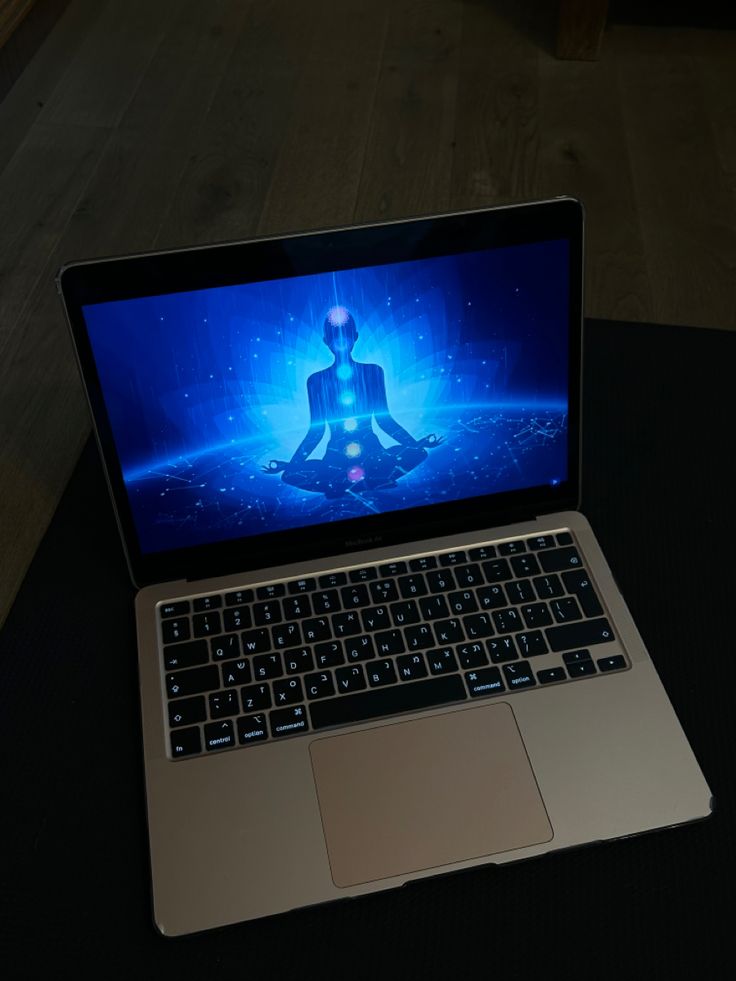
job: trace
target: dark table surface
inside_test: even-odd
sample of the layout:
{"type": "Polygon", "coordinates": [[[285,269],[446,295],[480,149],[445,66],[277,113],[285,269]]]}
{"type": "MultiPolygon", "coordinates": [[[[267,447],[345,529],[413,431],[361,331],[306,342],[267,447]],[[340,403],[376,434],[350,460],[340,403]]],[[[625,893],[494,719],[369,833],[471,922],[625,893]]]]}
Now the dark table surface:
{"type": "Polygon", "coordinates": [[[187,938],[163,939],[152,924],[135,649],[133,597],[96,449],[87,445],[0,637],[0,703],[3,835],[0,965],[5,977],[41,977],[42,964],[83,976],[202,978],[226,976],[297,977],[492,976],[500,969],[520,976],[554,968],[594,978],[628,973],[649,979],[688,969],[700,975],[731,962],[731,885],[734,867],[734,661],[733,490],[729,482],[734,446],[733,375],[736,364],[736,333],[591,321],[586,326],[582,509],[593,525],[712,790],[717,808],[708,821],[511,865],[478,869],[420,882],[395,891],[305,910],[187,938]]]}

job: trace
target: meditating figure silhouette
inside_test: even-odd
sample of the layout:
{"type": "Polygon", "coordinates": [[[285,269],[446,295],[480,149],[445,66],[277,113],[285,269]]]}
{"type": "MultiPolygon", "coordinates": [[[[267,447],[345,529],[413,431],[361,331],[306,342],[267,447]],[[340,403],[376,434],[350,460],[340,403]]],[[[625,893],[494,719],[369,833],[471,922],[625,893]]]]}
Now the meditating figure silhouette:
{"type": "Polygon", "coordinates": [[[344,306],[335,306],[330,309],[324,322],[323,340],[336,359],[331,366],[310,376],[307,385],[310,413],[310,425],[307,433],[289,461],[272,460],[261,469],[267,474],[282,474],[284,482],[336,499],[351,490],[388,488],[395,487],[397,481],[427,458],[427,448],[433,448],[443,443],[443,438],[433,434],[416,441],[390,414],[387,404],[383,369],[378,365],[356,362],[352,357],[352,350],[359,336],[353,317],[344,306]],[[372,420],[400,445],[385,449],[372,429],[372,420]],[[323,459],[307,459],[323,438],[327,424],[330,428],[330,437],[323,459]]]}

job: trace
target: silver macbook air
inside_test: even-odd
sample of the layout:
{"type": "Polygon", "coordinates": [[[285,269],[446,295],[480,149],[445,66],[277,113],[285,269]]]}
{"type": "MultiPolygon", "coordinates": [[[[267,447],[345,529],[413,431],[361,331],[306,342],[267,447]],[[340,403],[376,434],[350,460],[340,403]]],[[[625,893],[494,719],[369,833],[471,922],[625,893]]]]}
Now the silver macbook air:
{"type": "Polygon", "coordinates": [[[581,417],[583,214],[579,201],[564,199],[339,230],[66,265],[59,280],[137,598],[138,651],[155,923],[164,935],[179,935],[402,885],[411,880],[489,863],[503,863],[707,817],[712,796],[587,521],[579,511],[581,417]]]}

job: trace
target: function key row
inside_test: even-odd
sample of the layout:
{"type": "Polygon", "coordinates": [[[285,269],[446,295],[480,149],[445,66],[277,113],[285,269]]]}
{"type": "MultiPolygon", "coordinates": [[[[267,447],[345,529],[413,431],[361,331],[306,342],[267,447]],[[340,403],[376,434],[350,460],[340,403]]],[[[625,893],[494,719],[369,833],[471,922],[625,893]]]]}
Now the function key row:
{"type": "MultiPolygon", "coordinates": [[[[550,572],[583,565],[580,558],[573,558],[574,549],[568,552],[558,546],[572,545],[572,536],[567,532],[555,535],[545,535],[474,548],[467,551],[458,550],[404,561],[398,561],[341,572],[266,585],[255,589],[245,588],[224,594],[224,607],[240,607],[258,600],[266,602],[290,596],[314,592],[318,589],[329,590],[352,584],[370,583],[381,578],[391,578],[413,573],[428,572],[440,567],[445,569],[456,566],[466,566],[470,563],[485,562],[492,559],[519,556],[527,551],[538,552],[553,550],[559,553],[556,558],[544,556],[541,570],[533,554],[513,563],[514,572],[509,572],[507,564],[499,565],[501,573],[491,572],[486,575],[501,575],[505,577],[532,575],[541,571],[550,572]]],[[[223,595],[214,595],[162,604],[158,611],[162,620],[223,609],[223,595]]]]}

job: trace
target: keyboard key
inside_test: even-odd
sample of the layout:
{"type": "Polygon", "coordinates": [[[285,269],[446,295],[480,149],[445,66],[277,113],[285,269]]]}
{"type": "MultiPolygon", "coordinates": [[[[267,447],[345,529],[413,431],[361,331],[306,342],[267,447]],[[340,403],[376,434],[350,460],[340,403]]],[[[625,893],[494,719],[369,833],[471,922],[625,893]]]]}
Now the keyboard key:
{"type": "Polygon", "coordinates": [[[370,591],[374,603],[379,604],[392,602],[400,599],[398,588],[396,582],[390,579],[382,579],[370,582],[370,591]]]}
{"type": "Polygon", "coordinates": [[[458,666],[455,654],[451,648],[443,648],[441,649],[428,651],[426,656],[431,674],[435,676],[454,672],[458,670],[458,666]]]}
{"type": "Polygon", "coordinates": [[[262,628],[242,633],[241,637],[243,652],[249,655],[263,653],[270,650],[271,644],[270,635],[267,629],[262,628]]]}
{"type": "Polygon", "coordinates": [[[468,563],[467,562],[467,558],[465,552],[461,551],[455,551],[442,554],[439,557],[440,566],[444,567],[468,563]]]}
{"type": "Polygon", "coordinates": [[[332,616],[332,629],[334,634],[338,637],[347,637],[361,633],[361,626],[357,610],[342,613],[336,614],[332,616]]]}
{"type": "Polygon", "coordinates": [[[290,620],[298,619],[301,620],[312,615],[312,611],[309,597],[305,594],[297,594],[299,595],[289,597],[283,600],[283,609],[285,617],[290,620]]]}
{"type": "Polygon", "coordinates": [[[222,606],[222,598],[218,595],[197,598],[193,600],[193,609],[195,613],[208,611],[218,609],[222,606]]]}
{"type": "Polygon", "coordinates": [[[419,606],[422,617],[426,620],[433,620],[442,617],[449,617],[450,612],[446,598],[442,595],[436,595],[428,597],[424,597],[419,600],[419,606]]]}
{"type": "Polygon", "coordinates": [[[244,712],[257,711],[269,708],[272,703],[270,688],[267,684],[260,684],[244,687],[241,691],[241,699],[244,712]]]}
{"type": "Polygon", "coordinates": [[[518,612],[515,608],[508,608],[500,610],[493,611],[491,615],[497,630],[500,633],[508,633],[523,629],[524,625],[518,612]]]}
{"type": "Polygon", "coordinates": [[[304,579],[294,580],[287,584],[288,593],[292,595],[308,593],[316,590],[317,586],[316,580],[313,578],[302,578],[304,579]]]}
{"type": "Polygon", "coordinates": [[[294,704],[302,701],[304,697],[301,678],[293,677],[274,681],[272,686],[274,702],[277,707],[294,704]]]}
{"type": "Polygon", "coordinates": [[[164,621],[161,626],[162,636],[164,644],[176,643],[182,641],[188,640],[191,635],[190,621],[186,618],[177,618],[164,621]]]}
{"type": "Polygon", "coordinates": [[[415,680],[426,677],[428,673],[424,655],[420,653],[401,655],[396,660],[400,681],[415,680]]]}
{"type": "Polygon", "coordinates": [[[381,657],[389,656],[404,653],[406,649],[401,631],[397,629],[393,629],[385,632],[375,634],[375,643],[378,654],[381,657]]]}
{"type": "Polygon", "coordinates": [[[551,574],[546,576],[542,576],[532,579],[540,601],[563,595],[564,591],[560,578],[555,574],[551,574]]]}
{"type": "Polygon", "coordinates": [[[343,664],[345,660],[343,650],[342,642],[338,641],[332,641],[324,643],[316,644],[314,648],[317,668],[330,668],[343,664]]]}
{"type": "Polygon", "coordinates": [[[240,629],[246,629],[251,627],[252,623],[249,609],[246,607],[237,607],[228,609],[223,612],[223,629],[227,632],[233,632],[240,629]]]}
{"type": "Polygon", "coordinates": [[[477,587],[485,583],[479,564],[460,566],[454,570],[457,583],[461,590],[467,587],[477,587]]]}
{"type": "Polygon", "coordinates": [[[465,674],[465,678],[469,692],[472,697],[478,697],[499,692],[505,691],[505,686],[502,678],[500,669],[495,667],[491,667],[478,670],[471,671],[465,674]]]}
{"type": "Polygon", "coordinates": [[[406,626],[420,622],[421,619],[417,605],[414,600],[407,600],[407,601],[391,604],[390,608],[393,621],[395,626],[406,626]]]}
{"type": "MultiPolygon", "coordinates": [[[[241,656],[240,638],[236,635],[231,634],[209,640],[212,656],[212,660],[217,661],[222,661],[237,658],[241,656]]],[[[202,640],[201,643],[206,643],[202,640]]]]}
{"type": "Polygon", "coordinates": [[[608,657],[597,660],[598,669],[602,672],[620,670],[626,668],[626,663],[625,658],[621,655],[613,655],[608,657]]]}
{"type": "Polygon", "coordinates": [[[540,684],[546,684],[555,683],[567,680],[567,675],[563,667],[556,667],[554,668],[541,670],[537,672],[537,679],[540,684]]]}
{"type": "Polygon", "coordinates": [[[485,613],[480,613],[463,617],[463,624],[468,638],[472,640],[479,638],[484,638],[490,636],[495,632],[489,615],[485,613]]]}
{"type": "Polygon", "coordinates": [[[315,593],[312,599],[313,607],[315,614],[338,612],[341,608],[338,592],[334,589],[315,593]]]}
{"type": "Polygon", "coordinates": [[[426,580],[431,592],[436,593],[449,591],[456,589],[456,584],[452,573],[448,570],[437,570],[426,574],[426,580]]]}
{"type": "Polygon", "coordinates": [[[584,660],[567,666],[567,670],[571,678],[575,678],[592,675],[597,673],[596,666],[592,660],[584,660]]]}
{"type": "Polygon", "coordinates": [[[348,664],[374,658],[376,654],[373,639],[371,635],[359,635],[345,642],[345,651],[348,664]]]}
{"type": "Polygon", "coordinates": [[[459,659],[461,667],[468,669],[478,668],[488,664],[488,657],[482,644],[476,642],[456,646],[457,655],[459,659]]]}
{"type": "Polygon", "coordinates": [[[478,589],[476,593],[481,609],[486,610],[496,609],[508,605],[508,600],[502,585],[498,585],[485,586],[478,589]]]}
{"type": "Polygon", "coordinates": [[[225,602],[226,606],[241,606],[247,604],[252,603],[254,598],[254,594],[252,589],[243,589],[230,592],[225,595],[225,602]]]}
{"type": "Polygon", "coordinates": [[[320,589],[325,590],[330,590],[341,586],[347,583],[347,574],[340,572],[326,575],[320,576],[318,581],[320,589]]]}
{"type": "Polygon", "coordinates": [[[533,551],[538,551],[544,549],[553,548],[555,544],[554,535],[542,535],[540,536],[536,536],[530,539],[527,539],[527,546],[533,551]]]}
{"type": "Polygon", "coordinates": [[[491,583],[500,582],[513,578],[513,574],[510,567],[507,559],[499,559],[491,561],[483,562],[482,566],[487,582],[491,583]]]}
{"type": "Polygon", "coordinates": [[[469,557],[472,562],[478,562],[495,558],[497,554],[495,546],[491,545],[487,545],[469,550],[469,557]]]}
{"type": "Polygon", "coordinates": [[[335,675],[337,688],[340,693],[348,693],[358,691],[366,688],[366,680],[362,665],[353,665],[335,669],[335,675]]]}
{"type": "Polygon", "coordinates": [[[449,593],[447,597],[452,613],[458,614],[475,612],[478,608],[477,601],[473,591],[469,590],[463,590],[465,591],[449,593]]]}
{"type": "Polygon", "coordinates": [[[178,758],[201,753],[202,749],[201,736],[200,731],[198,727],[183,729],[178,729],[170,735],[171,754],[173,758],[178,758]]]}
{"type": "Polygon", "coordinates": [[[412,599],[426,594],[428,590],[424,578],[420,573],[407,576],[403,576],[398,579],[398,584],[401,596],[407,599],[412,599]]]}
{"type": "Polygon", "coordinates": [[[265,713],[238,717],[236,721],[236,726],[238,741],[240,745],[245,745],[249,743],[258,742],[267,739],[268,735],[266,728],[266,718],[265,713]]]}
{"type": "Polygon", "coordinates": [[[569,569],[577,568],[582,566],[582,560],[577,550],[573,547],[555,549],[538,553],[540,564],[544,572],[557,572],[569,569]]]}
{"type": "Polygon", "coordinates": [[[552,617],[547,604],[542,602],[522,606],[521,610],[525,623],[528,628],[543,627],[549,625],[553,622],[552,617]]]}
{"type": "Polygon", "coordinates": [[[518,654],[511,637],[498,637],[486,641],[486,647],[492,663],[501,663],[518,659],[518,654]]]}
{"type": "Polygon", "coordinates": [[[213,720],[237,715],[240,710],[239,700],[237,691],[232,690],[214,693],[209,695],[209,704],[210,718],[213,720]]]}
{"type": "Polygon", "coordinates": [[[504,556],[516,555],[518,553],[526,551],[526,544],[522,539],[503,543],[497,546],[499,555],[504,556]]]}
{"type": "Polygon", "coordinates": [[[588,575],[584,569],[562,572],[562,578],[568,592],[576,596],[586,617],[596,617],[604,613],[588,575]]]}
{"type": "Polygon", "coordinates": [[[366,567],[358,569],[351,570],[349,574],[349,581],[352,583],[363,583],[378,578],[378,573],[375,567],[366,567]]]}
{"type": "Polygon", "coordinates": [[[256,626],[272,625],[278,623],[282,620],[282,614],[280,604],[278,600],[273,600],[265,602],[257,603],[253,605],[253,614],[254,622],[256,626]]]}
{"type": "Polygon", "coordinates": [[[290,622],[272,628],[272,639],[274,648],[281,649],[299,645],[302,641],[301,631],[298,623],[290,622]]]}
{"type": "Polygon", "coordinates": [[[247,660],[243,659],[239,661],[231,661],[222,666],[222,681],[223,687],[229,687],[249,684],[251,680],[251,674],[250,665],[247,660]]]}
{"type": "Polygon", "coordinates": [[[581,649],[581,650],[563,653],[563,660],[567,665],[591,660],[591,655],[589,649],[581,649]]]}
{"type": "Polygon", "coordinates": [[[380,577],[394,577],[405,574],[407,571],[407,564],[403,561],[397,561],[386,564],[380,565],[378,570],[380,577]]]}
{"type": "Polygon", "coordinates": [[[530,581],[527,579],[521,579],[507,583],[505,588],[508,597],[509,603],[515,604],[528,603],[536,599],[536,596],[530,581]]]}
{"type": "Polygon", "coordinates": [[[582,613],[575,598],[570,597],[558,599],[550,601],[550,607],[555,619],[558,623],[564,623],[582,618],[582,613]]]}
{"type": "Polygon", "coordinates": [[[288,650],[284,652],[284,660],[286,672],[290,675],[314,670],[314,659],[311,649],[304,647],[288,650]]]}
{"type": "Polygon", "coordinates": [[[343,608],[349,610],[361,607],[368,606],[372,602],[369,596],[368,587],[363,584],[349,586],[343,587],[340,592],[342,599],[343,608]]]}
{"type": "Polygon", "coordinates": [[[341,696],[312,703],[309,708],[313,729],[319,729],[404,712],[416,711],[432,706],[466,699],[466,691],[458,673],[379,689],[341,696]]]}
{"type": "Polygon", "coordinates": [[[304,642],[308,644],[318,643],[329,639],[332,635],[332,629],[327,617],[317,617],[303,622],[302,626],[304,642]]]}
{"type": "Polygon", "coordinates": [[[172,670],[192,667],[207,663],[210,660],[206,640],[198,640],[163,648],[164,664],[166,670],[172,670]]]}
{"type": "Polygon", "coordinates": [[[438,646],[443,646],[464,641],[465,635],[460,620],[456,618],[449,618],[451,619],[440,621],[436,621],[433,625],[438,646]]]}
{"type": "Polygon", "coordinates": [[[222,633],[222,629],[220,613],[215,611],[193,615],[193,632],[195,637],[214,636],[222,633]]]}
{"type": "Polygon", "coordinates": [[[387,685],[395,684],[397,681],[396,671],[392,660],[382,660],[371,663],[367,669],[368,683],[371,688],[375,688],[387,685]]]}
{"type": "Polygon", "coordinates": [[[410,572],[422,572],[436,569],[437,565],[437,559],[433,556],[425,556],[410,560],[409,565],[410,572]]]}
{"type": "Polygon", "coordinates": [[[531,687],[536,685],[534,675],[527,662],[523,661],[516,663],[503,665],[503,670],[507,685],[510,690],[531,687]]]}
{"type": "Polygon", "coordinates": [[[540,656],[549,652],[542,631],[536,630],[517,634],[515,638],[517,646],[522,657],[540,656]]]}
{"type": "Polygon", "coordinates": [[[570,532],[562,532],[557,535],[557,541],[558,545],[569,545],[573,543],[573,538],[570,532]]]}
{"type": "Polygon", "coordinates": [[[209,665],[204,667],[196,668],[186,671],[180,671],[166,675],[166,689],[169,698],[178,698],[210,691],[219,688],[220,678],[220,673],[217,665],[209,665]]]}
{"type": "Polygon", "coordinates": [[[387,606],[379,606],[366,609],[362,611],[361,616],[364,631],[369,632],[391,628],[391,622],[387,606]]]}
{"type": "Polygon", "coordinates": [[[613,631],[607,619],[603,618],[584,620],[574,623],[547,628],[545,632],[551,650],[556,652],[610,642],[615,639],[613,631]]]}
{"type": "Polygon", "coordinates": [[[536,557],[530,553],[513,556],[510,561],[512,568],[518,578],[532,576],[540,573],[540,567],[536,557]]]}
{"type": "Polygon", "coordinates": [[[304,682],[307,698],[311,700],[330,696],[335,694],[335,688],[333,679],[330,672],[318,672],[304,676],[304,682]]]}
{"type": "Polygon", "coordinates": [[[286,589],[285,584],[281,583],[277,583],[259,587],[256,591],[256,596],[258,600],[270,601],[271,600],[277,599],[285,595],[286,589]]]}
{"type": "Polygon", "coordinates": [[[427,624],[421,624],[406,628],[405,632],[406,644],[408,651],[424,650],[435,645],[434,636],[431,627],[427,624]]]}
{"type": "Polygon", "coordinates": [[[190,602],[185,600],[162,604],[159,608],[159,615],[161,619],[165,619],[173,617],[179,617],[188,614],[190,609],[190,602]]]}
{"type": "Polygon", "coordinates": [[[294,706],[294,707],[275,710],[270,713],[270,718],[271,732],[273,737],[278,737],[296,734],[300,732],[307,731],[309,727],[306,712],[306,708],[304,705],[294,706]]]}
{"type": "Polygon", "coordinates": [[[272,653],[253,657],[252,662],[252,667],[254,679],[261,681],[279,677],[284,673],[281,655],[280,653],[272,653]]]}
{"type": "Polygon", "coordinates": [[[206,704],[204,696],[201,695],[186,699],[180,699],[168,705],[169,726],[172,728],[191,725],[205,721],[206,717],[206,704]]]}
{"type": "Polygon", "coordinates": [[[210,723],[204,726],[205,749],[209,752],[232,747],[235,745],[235,734],[232,721],[229,720],[210,723]]]}

